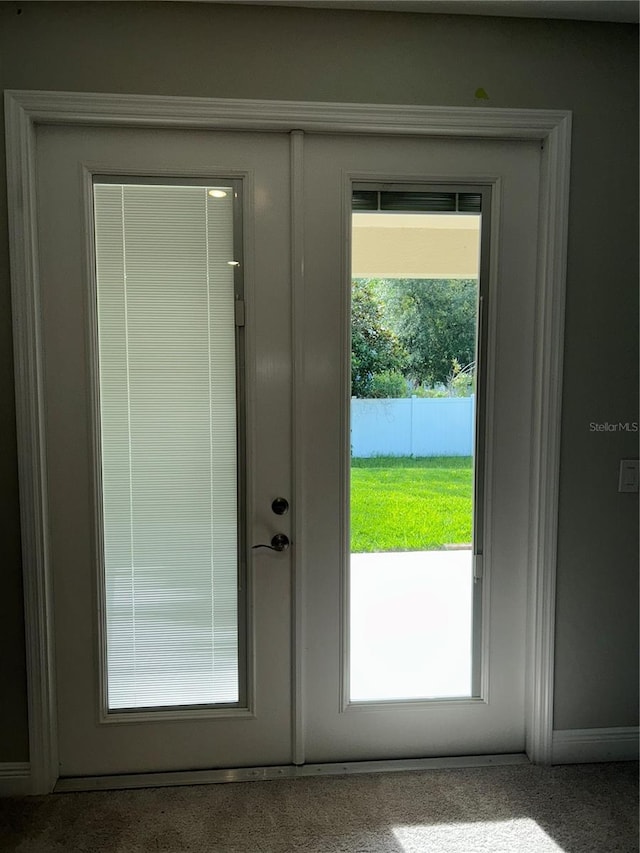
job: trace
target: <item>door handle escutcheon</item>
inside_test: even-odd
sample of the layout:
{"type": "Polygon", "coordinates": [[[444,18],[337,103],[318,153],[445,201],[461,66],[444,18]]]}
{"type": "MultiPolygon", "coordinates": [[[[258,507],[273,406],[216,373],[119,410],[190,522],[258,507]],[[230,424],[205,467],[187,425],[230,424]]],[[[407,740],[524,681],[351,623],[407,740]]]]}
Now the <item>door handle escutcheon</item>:
{"type": "Polygon", "coordinates": [[[290,541],[287,535],[282,533],[278,533],[273,536],[270,544],[260,544],[252,546],[252,550],[262,548],[264,548],[279,552],[286,551],[290,545],[290,541]]]}

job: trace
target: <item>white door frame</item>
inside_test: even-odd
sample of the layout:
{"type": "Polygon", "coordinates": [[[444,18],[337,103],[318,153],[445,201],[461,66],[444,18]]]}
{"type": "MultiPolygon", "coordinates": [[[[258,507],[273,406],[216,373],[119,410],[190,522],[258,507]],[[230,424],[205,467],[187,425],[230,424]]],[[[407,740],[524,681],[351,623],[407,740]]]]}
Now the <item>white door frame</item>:
{"type": "MultiPolygon", "coordinates": [[[[304,301],[304,283],[302,218],[298,214],[302,201],[303,133],[313,132],[536,140],[541,144],[541,173],[532,422],[533,445],[530,496],[527,626],[526,717],[526,754],[533,763],[551,763],[552,739],[558,491],[571,125],[571,112],[560,111],[240,100],[8,90],[5,94],[9,221],[25,611],[31,788],[33,793],[51,792],[58,778],[55,678],[52,619],[52,595],[46,491],[47,473],[42,385],[43,376],[36,210],[35,146],[37,125],[46,124],[297,132],[292,133],[292,235],[294,402],[302,387],[304,363],[304,343],[296,332],[304,301]]],[[[305,559],[299,500],[291,500],[297,509],[292,532],[297,544],[293,604],[293,756],[302,756],[304,711],[302,692],[303,667],[300,650],[305,559]]],[[[293,490],[303,495],[299,456],[304,427],[294,405],[293,490]]],[[[250,779],[269,775],[255,772],[250,779]]]]}

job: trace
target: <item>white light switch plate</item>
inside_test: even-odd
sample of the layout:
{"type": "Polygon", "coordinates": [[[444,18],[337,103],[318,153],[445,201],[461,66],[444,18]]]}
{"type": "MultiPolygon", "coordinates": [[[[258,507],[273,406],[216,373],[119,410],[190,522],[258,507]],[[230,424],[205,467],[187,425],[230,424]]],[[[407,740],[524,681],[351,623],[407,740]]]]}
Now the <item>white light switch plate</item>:
{"type": "Polygon", "coordinates": [[[622,459],[620,462],[618,492],[638,492],[639,488],[639,459],[622,459]]]}

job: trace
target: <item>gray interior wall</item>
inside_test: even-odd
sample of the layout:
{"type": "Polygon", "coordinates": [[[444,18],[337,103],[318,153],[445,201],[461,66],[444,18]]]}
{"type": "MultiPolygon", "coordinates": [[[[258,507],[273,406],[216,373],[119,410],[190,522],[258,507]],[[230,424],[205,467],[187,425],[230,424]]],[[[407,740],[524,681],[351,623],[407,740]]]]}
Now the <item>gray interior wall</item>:
{"type": "MultiPolygon", "coordinates": [[[[617,494],[617,464],[621,457],[637,457],[637,435],[590,432],[590,422],[637,421],[638,126],[637,27],[630,25],[281,8],[219,6],[205,3],[44,3],[0,4],[0,88],[145,93],[171,95],[471,106],[478,86],[486,89],[491,107],[571,109],[574,113],[560,496],[555,727],[560,729],[636,725],[638,674],[637,496],[617,494]]],[[[10,316],[6,202],[0,206],[0,501],[0,561],[0,761],[24,761],[28,755],[10,316]]],[[[0,195],[7,197],[2,173],[0,195]]]]}

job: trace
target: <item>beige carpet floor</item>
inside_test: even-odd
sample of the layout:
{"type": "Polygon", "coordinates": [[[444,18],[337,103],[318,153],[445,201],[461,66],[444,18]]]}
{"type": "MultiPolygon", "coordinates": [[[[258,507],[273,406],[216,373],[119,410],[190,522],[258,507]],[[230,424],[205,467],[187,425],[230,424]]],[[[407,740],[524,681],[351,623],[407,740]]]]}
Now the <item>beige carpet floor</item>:
{"type": "Polygon", "coordinates": [[[223,853],[417,853],[638,853],[638,764],[632,763],[543,767],[521,766],[444,770],[124,791],[50,795],[46,797],[16,798],[0,800],[0,850],[20,853],[223,853]]]}

